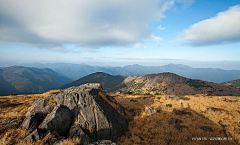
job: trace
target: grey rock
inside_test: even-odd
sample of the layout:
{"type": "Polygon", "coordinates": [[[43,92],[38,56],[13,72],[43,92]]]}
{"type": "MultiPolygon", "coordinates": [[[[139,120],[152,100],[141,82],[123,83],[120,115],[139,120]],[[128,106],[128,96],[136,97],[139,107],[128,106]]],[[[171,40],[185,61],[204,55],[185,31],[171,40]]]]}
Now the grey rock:
{"type": "Polygon", "coordinates": [[[35,129],[33,132],[23,139],[23,142],[33,142],[43,139],[43,138],[47,132],[46,130],[39,129],[35,129]]]}
{"type": "Polygon", "coordinates": [[[174,124],[176,125],[174,127],[179,131],[183,130],[181,129],[184,128],[190,129],[188,127],[184,125],[180,125],[180,123],[178,122],[174,124]]]}
{"type": "Polygon", "coordinates": [[[54,109],[55,105],[53,104],[51,104],[45,107],[41,110],[39,111],[41,112],[43,116],[45,116],[50,113],[52,113],[50,112],[54,109]]]}
{"type": "MultiPolygon", "coordinates": [[[[38,131],[34,130],[33,134],[27,138],[34,140],[41,138],[43,134],[39,135],[39,129],[51,132],[55,132],[62,136],[66,136],[66,138],[68,134],[70,138],[80,138],[80,144],[87,144],[94,140],[110,140],[115,141],[125,130],[127,126],[127,122],[126,118],[121,114],[125,114],[125,108],[121,106],[110,96],[101,96],[105,94],[100,84],[85,84],[77,87],[73,87],[63,90],[59,93],[53,95],[53,99],[58,105],[56,106],[52,104],[47,106],[50,99],[50,96],[45,99],[41,98],[36,99],[27,114],[23,124],[24,128],[28,129],[34,125],[33,129],[38,126],[38,131]],[[116,106],[112,107],[108,102],[116,104],[116,106]],[[114,107],[119,107],[118,110],[120,109],[120,114],[114,107]],[[73,123],[77,123],[78,121],[78,125],[73,125],[73,123]]],[[[61,139],[60,143],[65,139],[61,139]]]]}
{"type": "Polygon", "coordinates": [[[154,108],[150,107],[149,107],[145,109],[145,112],[149,114],[153,114],[156,113],[155,106],[154,108]]]}
{"type": "Polygon", "coordinates": [[[80,144],[83,145],[84,145],[88,144],[92,142],[92,140],[89,136],[84,133],[79,124],[77,125],[75,125],[70,128],[69,133],[69,137],[72,139],[76,139],[76,138],[78,139],[80,144]]]}
{"type": "Polygon", "coordinates": [[[213,112],[215,111],[210,108],[209,109],[208,107],[207,112],[213,112]]]}
{"type": "Polygon", "coordinates": [[[142,141],[144,141],[144,139],[142,137],[135,134],[133,135],[137,137],[142,141]]]}
{"type": "Polygon", "coordinates": [[[48,114],[41,124],[39,128],[42,129],[50,130],[51,132],[54,131],[58,133],[60,135],[66,135],[69,130],[73,120],[73,114],[71,110],[70,111],[68,107],[61,105],[59,105],[55,107],[50,114],[48,114]]]}
{"type": "Polygon", "coordinates": [[[170,124],[172,124],[177,123],[177,119],[175,118],[171,119],[167,122],[170,124]]]}
{"type": "Polygon", "coordinates": [[[203,126],[199,128],[206,132],[212,132],[212,129],[210,127],[206,126],[203,126]]]}
{"type": "Polygon", "coordinates": [[[169,99],[176,100],[174,99],[179,100],[179,97],[178,97],[174,95],[172,95],[166,94],[165,96],[165,100],[169,99]]]}
{"type": "Polygon", "coordinates": [[[121,145],[118,143],[113,142],[110,140],[98,140],[100,141],[93,142],[90,144],[87,145],[121,145]]]}
{"type": "Polygon", "coordinates": [[[26,114],[25,116],[27,116],[31,114],[33,112],[40,112],[42,109],[43,111],[43,109],[47,104],[51,97],[49,95],[48,97],[44,99],[39,97],[39,98],[36,99],[30,109],[26,114]]]}
{"type": "Polygon", "coordinates": [[[36,129],[38,125],[42,122],[43,118],[41,117],[41,113],[38,112],[34,112],[32,113],[26,117],[23,121],[22,125],[20,126],[24,129],[28,129],[32,130],[36,129]]]}
{"type": "MultiPolygon", "coordinates": [[[[85,133],[90,137],[95,140],[107,139],[108,140],[116,140],[120,134],[120,130],[122,130],[127,127],[126,118],[121,114],[99,95],[100,92],[103,92],[102,88],[100,84],[85,84],[80,86],[72,88],[65,89],[62,93],[60,93],[53,97],[57,104],[62,104],[66,106],[74,112],[74,122],[78,122],[85,133]]],[[[108,99],[105,95],[105,99],[108,99]]],[[[110,101],[112,100],[107,100],[110,101]]]]}

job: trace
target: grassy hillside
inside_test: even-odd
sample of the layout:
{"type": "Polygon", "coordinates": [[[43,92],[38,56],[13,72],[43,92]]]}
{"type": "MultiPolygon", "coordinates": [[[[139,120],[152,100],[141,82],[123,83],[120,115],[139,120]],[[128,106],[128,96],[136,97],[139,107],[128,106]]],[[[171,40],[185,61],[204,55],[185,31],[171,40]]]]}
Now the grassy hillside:
{"type": "Polygon", "coordinates": [[[222,85],[232,86],[233,87],[240,88],[240,79],[237,80],[229,81],[221,84],[224,84],[222,85]]]}
{"type": "Polygon", "coordinates": [[[230,87],[225,85],[208,82],[200,80],[189,79],[172,73],[161,73],[157,74],[152,74],[141,76],[133,76],[127,77],[124,81],[127,87],[127,90],[134,93],[138,93],[143,94],[147,93],[156,94],[156,93],[161,94],[166,94],[164,93],[173,94],[178,94],[182,95],[193,94],[207,94],[224,95],[228,95],[239,96],[240,94],[240,90],[235,88],[230,87]]]}
{"type": "Polygon", "coordinates": [[[59,74],[58,73],[46,68],[44,69],[30,68],[18,66],[14,66],[12,67],[11,67],[0,69],[0,95],[7,95],[16,93],[19,94],[39,93],[47,91],[53,88],[56,88],[67,83],[71,82],[71,80],[63,75],[59,74]]]}
{"type": "MultiPolygon", "coordinates": [[[[143,144],[141,145],[152,144],[182,144],[186,145],[199,144],[210,144],[217,145],[219,144],[236,145],[240,143],[240,136],[239,132],[240,128],[240,101],[239,97],[231,96],[214,96],[192,95],[179,96],[180,100],[179,101],[170,99],[166,100],[164,99],[164,95],[132,95],[108,93],[107,95],[113,97],[117,102],[125,107],[126,115],[125,115],[128,121],[128,129],[123,131],[121,136],[116,141],[122,145],[143,144]],[[173,118],[177,119],[184,125],[189,128],[182,128],[180,131],[174,127],[174,124],[168,124],[169,120],[173,118]],[[156,107],[159,111],[153,115],[147,114],[144,111],[146,107],[156,107]],[[202,126],[207,126],[211,128],[213,132],[206,132],[201,129],[202,126]],[[209,139],[214,139],[214,137],[221,137],[223,140],[226,136],[226,140],[218,141],[209,139]],[[205,136],[208,140],[196,140],[205,136]],[[171,104],[171,108],[168,104],[171,104]]],[[[24,143],[20,141],[29,134],[30,131],[15,127],[14,122],[21,122],[27,112],[36,98],[41,97],[45,98],[59,92],[59,90],[54,90],[41,94],[22,95],[12,96],[4,96],[0,97],[0,143],[1,145],[14,144],[21,144],[32,145],[49,144],[58,137],[57,133],[35,143],[24,143]]],[[[69,144],[74,145],[78,143],[74,140],[66,140],[60,145],[69,144]]]]}

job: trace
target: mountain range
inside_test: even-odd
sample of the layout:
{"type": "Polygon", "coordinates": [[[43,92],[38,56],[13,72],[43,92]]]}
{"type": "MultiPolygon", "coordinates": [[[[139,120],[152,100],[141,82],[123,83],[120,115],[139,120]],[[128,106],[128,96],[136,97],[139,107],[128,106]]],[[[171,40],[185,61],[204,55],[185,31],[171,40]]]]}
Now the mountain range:
{"type": "MultiPolygon", "coordinates": [[[[174,73],[181,76],[192,79],[199,79],[205,81],[217,83],[221,83],[229,81],[234,80],[240,79],[240,70],[227,70],[208,68],[193,68],[185,65],[179,64],[170,64],[163,66],[143,66],[135,64],[136,65],[128,65],[123,67],[101,66],[92,66],[84,64],[59,63],[49,63],[45,64],[35,63],[24,63],[26,64],[21,64],[21,66],[29,67],[44,68],[49,68],[59,73],[64,75],[73,80],[77,80],[83,77],[96,72],[102,72],[113,75],[119,75],[128,77],[129,76],[140,76],[150,74],[156,74],[165,72],[169,72],[174,73]]],[[[7,64],[1,63],[0,62],[0,66],[7,66],[7,64]]]]}
{"type": "Polygon", "coordinates": [[[114,76],[101,72],[97,72],[84,77],[80,79],[60,87],[60,89],[64,89],[70,87],[78,86],[87,83],[101,83],[103,88],[107,92],[117,92],[119,91],[124,92],[128,91],[129,92],[143,94],[149,93],[152,94],[177,94],[181,95],[198,94],[211,94],[229,96],[229,95],[238,96],[240,95],[240,89],[237,88],[215,83],[203,81],[201,80],[189,79],[172,73],[168,73],[150,74],[142,76],[131,76],[127,77],[119,76],[114,76]]]}
{"type": "Polygon", "coordinates": [[[54,88],[57,88],[63,85],[72,81],[72,80],[63,75],[56,72],[47,68],[43,69],[31,68],[19,66],[12,66],[14,67],[9,67],[0,69],[0,95],[18,94],[22,94],[39,93],[47,91],[54,88]]]}

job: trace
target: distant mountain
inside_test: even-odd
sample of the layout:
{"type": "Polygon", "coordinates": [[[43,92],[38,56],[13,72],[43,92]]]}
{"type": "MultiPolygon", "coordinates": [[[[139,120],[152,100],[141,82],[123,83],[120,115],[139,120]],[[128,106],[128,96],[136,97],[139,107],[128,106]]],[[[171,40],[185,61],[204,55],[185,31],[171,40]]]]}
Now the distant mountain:
{"type": "Polygon", "coordinates": [[[126,86],[127,85],[123,84],[123,80],[126,78],[122,76],[114,76],[101,72],[97,72],[84,77],[80,79],[75,81],[62,86],[58,89],[65,89],[70,87],[77,86],[88,83],[101,83],[101,84],[103,88],[106,92],[113,92],[120,88],[125,88],[126,86]]]}
{"type": "Polygon", "coordinates": [[[236,80],[235,80],[222,83],[224,85],[230,86],[238,88],[240,88],[240,79],[236,80]]]}
{"type": "Polygon", "coordinates": [[[44,69],[30,68],[19,66],[12,66],[14,67],[9,67],[1,69],[0,70],[0,95],[7,95],[15,93],[19,94],[23,94],[38,93],[47,91],[53,88],[56,88],[72,81],[72,80],[63,75],[51,70],[47,68],[44,69]]]}
{"type": "MultiPolygon", "coordinates": [[[[118,67],[106,66],[104,67],[92,66],[84,64],[80,64],[60,63],[49,63],[45,64],[35,63],[29,64],[31,63],[25,63],[27,64],[22,64],[23,66],[30,67],[45,68],[49,68],[59,73],[64,75],[73,80],[77,80],[83,77],[96,72],[104,72],[108,74],[115,75],[119,75],[128,77],[129,76],[140,76],[150,74],[156,74],[160,73],[169,72],[177,74],[181,76],[193,79],[198,79],[211,82],[217,83],[221,83],[233,80],[240,79],[240,70],[224,70],[220,69],[204,68],[193,68],[185,65],[179,64],[170,64],[163,66],[143,66],[135,64],[136,65],[129,65],[122,67],[118,67]]],[[[2,66],[3,64],[0,63],[2,66]]]]}
{"type": "Polygon", "coordinates": [[[235,88],[230,87],[225,85],[209,82],[204,81],[200,80],[190,79],[171,73],[161,73],[157,74],[152,74],[141,76],[132,76],[128,77],[124,80],[124,84],[126,84],[127,88],[119,88],[119,90],[123,90],[124,89],[131,92],[144,94],[145,93],[149,93],[153,94],[157,93],[164,94],[166,93],[171,94],[178,94],[182,95],[197,94],[209,94],[222,95],[229,96],[227,95],[239,96],[240,94],[240,90],[235,88]]]}
{"type": "Polygon", "coordinates": [[[119,76],[113,76],[102,72],[98,72],[89,75],[78,80],[65,85],[59,88],[64,89],[69,87],[78,86],[82,84],[89,83],[102,83],[103,89],[107,92],[115,92],[122,91],[120,92],[130,91],[130,92],[143,94],[147,93],[156,94],[154,93],[166,94],[164,93],[173,94],[187,95],[190,94],[204,94],[227,95],[231,95],[240,96],[240,90],[235,88],[220,84],[213,83],[199,80],[189,79],[172,73],[168,73],[150,74],[142,76],[131,76],[127,77],[119,76]]]}

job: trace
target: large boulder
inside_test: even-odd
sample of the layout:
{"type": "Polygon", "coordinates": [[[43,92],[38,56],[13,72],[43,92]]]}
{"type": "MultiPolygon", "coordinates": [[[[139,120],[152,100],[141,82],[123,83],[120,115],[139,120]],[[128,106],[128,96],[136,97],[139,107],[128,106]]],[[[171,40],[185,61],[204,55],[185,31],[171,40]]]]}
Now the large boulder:
{"type": "Polygon", "coordinates": [[[49,103],[50,96],[44,99],[42,98],[37,98],[28,112],[27,111],[26,117],[21,126],[26,129],[30,129],[34,130],[29,136],[24,139],[24,141],[36,141],[45,137],[47,132],[49,134],[56,133],[59,135],[64,137],[64,139],[58,139],[58,143],[67,138],[76,138],[79,140],[79,144],[88,144],[94,141],[103,140],[107,140],[116,141],[119,136],[126,130],[127,124],[126,118],[122,114],[126,113],[125,112],[124,108],[115,101],[111,96],[107,96],[103,90],[100,84],[87,84],[76,87],[72,87],[64,90],[57,94],[54,94],[52,98],[57,104],[57,106],[49,103]],[[119,111],[119,112],[115,109],[116,107],[119,111]]]}
{"type": "Polygon", "coordinates": [[[59,105],[59,104],[67,106],[70,110],[74,112],[74,122],[78,122],[85,133],[95,140],[99,140],[104,139],[111,140],[115,141],[118,137],[120,135],[120,131],[127,127],[126,118],[122,115],[114,108],[109,104],[107,98],[103,99],[100,95],[101,92],[103,92],[102,88],[100,84],[86,84],[77,87],[73,87],[66,89],[62,92],[58,94],[53,97],[54,101],[59,105]]]}
{"type": "Polygon", "coordinates": [[[49,130],[49,131],[58,133],[60,135],[66,135],[68,132],[71,126],[73,119],[73,112],[67,107],[60,104],[54,108],[50,114],[48,114],[41,124],[39,128],[42,129],[49,130]]]}

